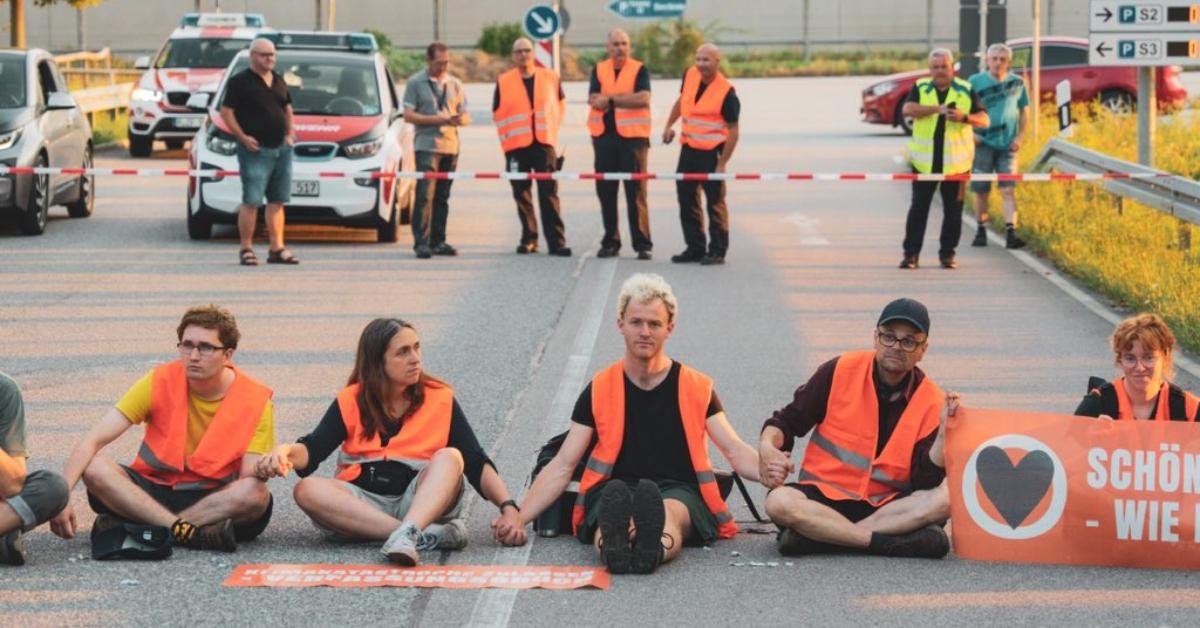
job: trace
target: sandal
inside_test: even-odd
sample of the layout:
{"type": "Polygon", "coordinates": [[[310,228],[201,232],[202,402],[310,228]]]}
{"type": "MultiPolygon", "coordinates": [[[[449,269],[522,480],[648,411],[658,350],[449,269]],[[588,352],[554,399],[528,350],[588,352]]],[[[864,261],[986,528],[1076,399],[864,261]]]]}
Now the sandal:
{"type": "Polygon", "coordinates": [[[259,265],[259,261],[252,249],[243,249],[239,251],[240,265],[247,266],[255,266],[259,265]]]}
{"type": "Polygon", "coordinates": [[[292,265],[299,264],[300,260],[291,254],[292,253],[285,248],[274,251],[269,251],[267,262],[269,264],[287,264],[292,265]]]}

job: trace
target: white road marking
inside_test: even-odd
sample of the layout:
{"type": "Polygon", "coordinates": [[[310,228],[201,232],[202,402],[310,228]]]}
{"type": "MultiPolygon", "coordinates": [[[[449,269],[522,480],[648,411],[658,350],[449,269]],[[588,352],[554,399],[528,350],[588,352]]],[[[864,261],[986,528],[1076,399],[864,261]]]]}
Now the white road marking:
{"type": "Polygon", "coordinates": [[[798,212],[787,215],[783,220],[795,226],[801,235],[801,244],[805,246],[827,246],[830,244],[829,240],[822,236],[819,231],[820,220],[811,217],[798,212]]]}

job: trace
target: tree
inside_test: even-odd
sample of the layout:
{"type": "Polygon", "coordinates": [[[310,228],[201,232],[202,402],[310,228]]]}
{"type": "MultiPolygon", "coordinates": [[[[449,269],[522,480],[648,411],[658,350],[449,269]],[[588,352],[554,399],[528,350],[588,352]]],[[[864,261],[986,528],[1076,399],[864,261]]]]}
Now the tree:
{"type": "MultiPolygon", "coordinates": [[[[15,48],[26,48],[25,11],[25,0],[10,0],[12,5],[10,12],[10,22],[11,46],[15,48]]],[[[102,0],[34,0],[34,5],[41,7],[57,4],[62,1],[79,10],[99,4],[102,0]]],[[[6,0],[0,0],[1,4],[6,0]]]]}

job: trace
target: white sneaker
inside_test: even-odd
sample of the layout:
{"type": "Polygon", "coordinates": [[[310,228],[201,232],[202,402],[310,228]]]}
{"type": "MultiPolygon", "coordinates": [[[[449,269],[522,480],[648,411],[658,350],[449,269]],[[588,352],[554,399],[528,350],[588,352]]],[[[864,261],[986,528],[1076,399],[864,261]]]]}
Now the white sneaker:
{"type": "Polygon", "coordinates": [[[426,543],[418,549],[426,549],[461,550],[467,546],[469,539],[466,526],[462,519],[455,518],[444,524],[433,523],[425,528],[424,533],[426,543]]]}
{"type": "Polygon", "coordinates": [[[425,542],[424,535],[416,526],[410,523],[406,523],[396,529],[389,537],[382,547],[381,552],[392,562],[402,566],[416,566],[420,564],[418,552],[418,546],[425,542]]]}

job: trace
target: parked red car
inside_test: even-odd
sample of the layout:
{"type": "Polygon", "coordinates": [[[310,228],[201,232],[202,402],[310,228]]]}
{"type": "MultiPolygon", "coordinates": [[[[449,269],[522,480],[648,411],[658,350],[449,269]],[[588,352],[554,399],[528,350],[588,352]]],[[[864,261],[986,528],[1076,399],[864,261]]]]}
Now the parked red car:
{"type": "MultiPolygon", "coordinates": [[[[1130,110],[1137,100],[1137,86],[1136,67],[1105,67],[1088,65],[1088,39],[1066,37],[1043,37],[1041,43],[1042,64],[1040,85],[1043,101],[1054,101],[1055,86],[1064,79],[1070,79],[1073,103],[1097,100],[1113,110],[1130,110]]],[[[905,133],[911,133],[911,121],[899,115],[905,98],[917,80],[929,74],[926,70],[892,74],[883,81],[870,85],[862,91],[862,119],[867,123],[900,126],[905,133]]],[[[1184,106],[1188,93],[1179,80],[1181,69],[1178,65],[1159,68],[1156,93],[1159,109],[1172,110],[1184,106]]],[[[1032,38],[1021,38],[1007,42],[1013,51],[1012,71],[1022,76],[1029,86],[1032,49],[1032,38]]]]}

